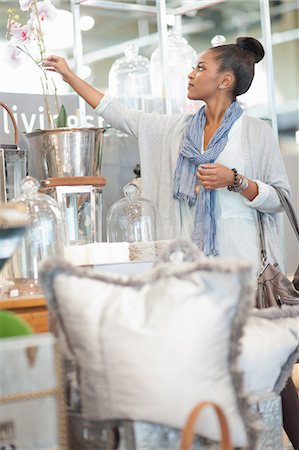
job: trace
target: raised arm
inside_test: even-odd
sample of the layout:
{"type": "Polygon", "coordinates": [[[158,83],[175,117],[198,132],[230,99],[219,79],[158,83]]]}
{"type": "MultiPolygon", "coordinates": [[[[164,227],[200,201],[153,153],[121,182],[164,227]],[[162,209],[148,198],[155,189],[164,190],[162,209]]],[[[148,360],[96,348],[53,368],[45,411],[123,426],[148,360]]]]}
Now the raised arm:
{"type": "Polygon", "coordinates": [[[64,58],[56,55],[53,55],[46,57],[43,63],[47,70],[59,73],[62,77],[64,81],[68,83],[92,108],[96,108],[104,95],[103,93],[96,89],[76,75],[70,68],[64,58]]]}
{"type": "Polygon", "coordinates": [[[107,98],[107,102],[101,110],[101,101],[105,94],[90,85],[79,77],[72,71],[64,58],[56,55],[51,55],[44,59],[43,65],[47,70],[58,73],[62,76],[63,80],[69,84],[79,96],[81,96],[93,109],[100,107],[96,111],[105,121],[115,128],[137,138],[139,137],[140,129],[145,129],[149,140],[160,131],[163,134],[166,123],[170,120],[168,115],[148,114],[138,110],[133,110],[129,109],[120,102],[111,98],[107,98]]]}

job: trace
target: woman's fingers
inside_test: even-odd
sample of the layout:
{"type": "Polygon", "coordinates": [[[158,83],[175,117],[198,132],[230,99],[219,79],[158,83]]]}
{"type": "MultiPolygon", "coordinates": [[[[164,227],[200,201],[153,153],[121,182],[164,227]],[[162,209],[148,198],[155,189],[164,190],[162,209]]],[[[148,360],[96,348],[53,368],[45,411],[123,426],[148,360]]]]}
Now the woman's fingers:
{"type": "Polygon", "coordinates": [[[67,63],[64,58],[56,55],[50,55],[45,58],[43,62],[43,66],[44,66],[46,70],[58,73],[62,76],[65,81],[68,75],[71,71],[67,63]]]}
{"type": "Polygon", "coordinates": [[[227,168],[219,164],[215,163],[204,164],[199,166],[197,172],[199,182],[204,188],[209,189],[215,189],[227,186],[226,177],[227,168]]]}
{"type": "Polygon", "coordinates": [[[46,70],[49,71],[56,72],[57,74],[57,70],[55,68],[51,67],[46,67],[46,70]]]}
{"type": "Polygon", "coordinates": [[[216,170],[211,168],[207,169],[200,166],[197,172],[199,183],[203,185],[205,188],[208,184],[210,186],[211,183],[215,183],[217,180],[217,172],[216,170]]]}
{"type": "Polygon", "coordinates": [[[45,60],[46,61],[50,61],[57,62],[59,58],[59,57],[55,55],[50,55],[46,57],[45,60]]]}
{"type": "Polygon", "coordinates": [[[204,164],[201,164],[199,167],[206,169],[214,169],[220,166],[219,164],[213,163],[208,163],[204,164]]]}
{"type": "Polygon", "coordinates": [[[47,57],[43,60],[43,65],[47,66],[58,63],[59,61],[58,57],[56,57],[52,55],[47,57]]]}

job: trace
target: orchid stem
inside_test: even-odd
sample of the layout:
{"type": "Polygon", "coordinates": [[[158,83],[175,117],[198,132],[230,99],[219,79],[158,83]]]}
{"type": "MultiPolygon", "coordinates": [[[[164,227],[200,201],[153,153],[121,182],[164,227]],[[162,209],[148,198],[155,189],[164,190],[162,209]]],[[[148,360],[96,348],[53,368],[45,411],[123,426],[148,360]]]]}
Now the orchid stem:
{"type": "Polygon", "coordinates": [[[57,113],[59,116],[60,107],[57,93],[57,89],[54,81],[52,78],[52,81],[54,90],[55,106],[56,104],[57,113]]]}
{"type": "Polygon", "coordinates": [[[47,70],[43,67],[42,63],[45,58],[46,53],[45,48],[44,36],[41,23],[45,16],[44,12],[39,9],[39,4],[37,0],[30,0],[25,10],[29,12],[30,18],[27,23],[27,27],[24,28],[18,21],[18,17],[12,9],[8,10],[8,17],[7,32],[6,36],[8,40],[12,39],[17,31],[17,41],[15,45],[17,49],[27,55],[39,68],[42,72],[41,81],[45,107],[45,113],[47,117],[48,126],[54,129],[54,123],[51,111],[51,104],[49,96],[53,92],[55,96],[55,105],[59,115],[59,105],[56,86],[51,77],[52,84],[50,84],[50,78],[48,77],[47,70]],[[26,46],[27,42],[31,43],[30,39],[37,42],[37,49],[40,57],[35,58],[30,53],[26,46]],[[23,34],[21,38],[20,32],[23,34]]]}
{"type": "Polygon", "coordinates": [[[53,119],[50,113],[49,97],[48,96],[47,87],[46,90],[42,79],[40,77],[42,86],[44,100],[46,113],[47,117],[47,120],[49,128],[52,129],[54,128],[54,124],[53,119]]]}

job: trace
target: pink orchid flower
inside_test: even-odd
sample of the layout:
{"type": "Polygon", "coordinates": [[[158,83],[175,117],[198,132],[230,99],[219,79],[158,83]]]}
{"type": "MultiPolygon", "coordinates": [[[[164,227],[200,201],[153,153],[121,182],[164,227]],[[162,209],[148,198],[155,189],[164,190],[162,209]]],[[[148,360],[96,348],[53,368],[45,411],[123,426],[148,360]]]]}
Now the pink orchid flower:
{"type": "Polygon", "coordinates": [[[53,20],[55,19],[57,15],[57,11],[55,7],[52,4],[50,0],[46,0],[38,2],[37,3],[37,7],[38,15],[41,21],[45,20],[43,19],[53,20]]]}
{"type": "Polygon", "coordinates": [[[27,43],[31,41],[31,37],[33,29],[33,21],[30,19],[27,24],[26,24],[22,26],[15,26],[10,28],[10,33],[12,40],[16,43],[27,43]]]}
{"type": "Polygon", "coordinates": [[[21,62],[19,56],[21,50],[15,46],[10,44],[8,44],[6,48],[6,52],[4,58],[4,59],[11,67],[16,68],[20,66],[21,62]]]}
{"type": "Polygon", "coordinates": [[[33,0],[19,0],[20,8],[23,11],[28,11],[30,8],[33,2],[33,0]]]}
{"type": "Polygon", "coordinates": [[[7,23],[7,29],[9,36],[13,35],[17,29],[21,27],[21,23],[18,22],[12,19],[9,19],[7,23]]]}
{"type": "Polygon", "coordinates": [[[21,27],[21,38],[23,42],[30,42],[33,30],[33,21],[30,19],[25,25],[21,27]]]}

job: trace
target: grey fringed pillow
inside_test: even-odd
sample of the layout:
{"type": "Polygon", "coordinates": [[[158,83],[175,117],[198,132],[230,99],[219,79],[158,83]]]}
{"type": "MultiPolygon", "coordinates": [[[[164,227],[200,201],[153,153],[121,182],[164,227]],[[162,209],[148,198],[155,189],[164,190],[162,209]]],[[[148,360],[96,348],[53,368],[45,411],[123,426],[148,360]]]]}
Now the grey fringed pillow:
{"type": "MultiPolygon", "coordinates": [[[[181,428],[194,405],[203,400],[210,400],[219,403],[227,417],[235,446],[254,448],[259,435],[258,424],[259,416],[251,409],[249,394],[243,384],[238,364],[243,329],[251,313],[254,296],[250,266],[232,259],[227,260],[202,258],[195,261],[161,262],[149,271],[130,277],[79,269],[56,259],[46,262],[41,269],[41,279],[51,312],[55,314],[59,328],[80,370],[80,389],[84,416],[96,420],[121,418],[159,423],[173,427],[181,428]]],[[[196,431],[200,436],[219,441],[219,429],[213,414],[207,409],[198,423],[196,431]]],[[[298,343],[298,337],[286,346],[284,355],[293,354],[298,343]]],[[[246,358],[242,369],[247,369],[246,358]]],[[[169,259],[173,259],[171,250],[169,259]]]]}
{"type": "Polygon", "coordinates": [[[288,378],[292,374],[292,369],[299,356],[299,307],[287,306],[280,308],[276,307],[265,309],[255,309],[252,313],[244,329],[244,332],[240,342],[241,346],[241,351],[237,361],[239,370],[243,373],[243,388],[246,395],[255,396],[271,392],[279,394],[285,385],[288,378]]]}

